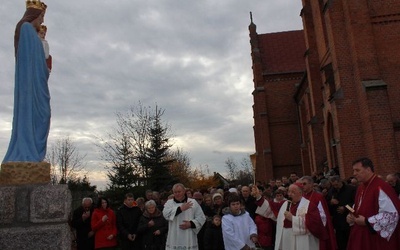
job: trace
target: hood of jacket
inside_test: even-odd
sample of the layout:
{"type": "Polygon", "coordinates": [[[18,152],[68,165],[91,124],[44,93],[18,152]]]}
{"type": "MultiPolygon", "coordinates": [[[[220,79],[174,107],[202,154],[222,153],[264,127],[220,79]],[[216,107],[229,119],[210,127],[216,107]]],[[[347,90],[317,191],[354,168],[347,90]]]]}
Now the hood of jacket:
{"type": "Polygon", "coordinates": [[[230,214],[234,216],[238,216],[242,215],[246,212],[244,207],[241,208],[239,214],[233,214],[230,208],[229,207],[225,207],[222,211],[223,214],[226,215],[230,214]]]}

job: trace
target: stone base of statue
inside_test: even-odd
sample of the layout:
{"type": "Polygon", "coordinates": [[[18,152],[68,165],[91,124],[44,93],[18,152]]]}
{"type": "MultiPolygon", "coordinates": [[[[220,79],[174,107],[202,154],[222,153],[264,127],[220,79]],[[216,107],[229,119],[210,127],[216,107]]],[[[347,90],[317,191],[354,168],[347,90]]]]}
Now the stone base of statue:
{"type": "Polygon", "coordinates": [[[71,193],[66,185],[50,185],[50,164],[46,163],[25,163],[25,167],[22,162],[2,164],[0,175],[0,195],[1,199],[0,206],[0,249],[4,250],[53,249],[67,250],[71,249],[71,232],[68,221],[71,210],[71,193]]]}
{"type": "Polygon", "coordinates": [[[37,184],[46,184],[50,183],[50,163],[44,162],[8,162],[1,165],[0,176],[0,185],[14,185],[37,184]]]}

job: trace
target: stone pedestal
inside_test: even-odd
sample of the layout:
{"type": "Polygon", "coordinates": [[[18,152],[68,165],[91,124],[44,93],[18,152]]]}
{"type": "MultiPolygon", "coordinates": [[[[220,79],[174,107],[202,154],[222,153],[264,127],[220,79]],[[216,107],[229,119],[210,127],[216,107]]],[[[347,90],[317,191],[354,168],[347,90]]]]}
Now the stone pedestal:
{"type": "Polygon", "coordinates": [[[1,164],[0,179],[0,185],[14,185],[37,184],[46,184],[50,183],[50,163],[44,162],[9,162],[1,164]]]}
{"type": "Polygon", "coordinates": [[[0,250],[16,250],[46,249],[71,250],[71,231],[68,224],[68,220],[71,209],[71,193],[66,185],[52,185],[31,184],[27,185],[0,186],[0,250]]]}

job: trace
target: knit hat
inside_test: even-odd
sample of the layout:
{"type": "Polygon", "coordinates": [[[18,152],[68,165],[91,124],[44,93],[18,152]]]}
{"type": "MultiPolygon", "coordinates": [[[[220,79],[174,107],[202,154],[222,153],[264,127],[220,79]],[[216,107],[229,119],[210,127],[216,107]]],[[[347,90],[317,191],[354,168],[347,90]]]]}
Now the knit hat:
{"type": "Polygon", "coordinates": [[[234,193],[238,194],[238,190],[235,188],[233,187],[228,190],[230,193],[234,193]]]}
{"type": "Polygon", "coordinates": [[[217,192],[218,193],[215,193],[212,197],[213,202],[214,201],[216,197],[221,197],[222,199],[222,195],[221,194],[217,192]]]}

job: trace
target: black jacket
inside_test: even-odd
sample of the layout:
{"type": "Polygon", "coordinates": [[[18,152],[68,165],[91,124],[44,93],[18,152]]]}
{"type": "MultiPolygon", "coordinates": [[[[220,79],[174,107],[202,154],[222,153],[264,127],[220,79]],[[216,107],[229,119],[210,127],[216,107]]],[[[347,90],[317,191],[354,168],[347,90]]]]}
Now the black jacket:
{"type": "Polygon", "coordinates": [[[211,223],[210,223],[208,227],[205,229],[204,240],[204,249],[207,250],[224,250],[224,244],[223,239],[222,228],[223,227],[219,226],[218,227],[211,223]]]}
{"type": "Polygon", "coordinates": [[[331,193],[333,198],[337,199],[340,203],[337,205],[333,205],[328,202],[329,209],[332,217],[334,228],[337,230],[343,230],[349,227],[349,225],[346,220],[347,215],[348,213],[347,209],[345,209],[345,213],[341,214],[337,212],[338,205],[339,206],[344,206],[348,205],[352,207],[354,203],[356,191],[356,187],[349,185],[348,185],[343,182],[343,186],[339,190],[332,188],[331,193]]]}
{"type": "Polygon", "coordinates": [[[139,222],[140,216],[141,218],[142,213],[141,209],[137,206],[129,207],[124,204],[119,208],[118,209],[116,213],[118,234],[120,236],[121,240],[127,240],[128,234],[137,234],[137,229],[139,222]]]}
{"type": "Polygon", "coordinates": [[[138,228],[138,232],[142,239],[142,249],[165,249],[166,237],[168,229],[168,223],[160,211],[161,210],[156,209],[155,214],[150,215],[146,210],[141,217],[138,228]],[[150,220],[154,220],[154,225],[150,227],[148,224],[150,220]],[[160,235],[154,235],[154,231],[160,230],[160,235]]]}
{"type": "Polygon", "coordinates": [[[256,201],[256,200],[253,196],[249,196],[247,199],[247,200],[242,196],[240,196],[241,200],[242,200],[242,204],[246,205],[245,206],[245,209],[249,214],[252,219],[255,220],[255,212],[257,208],[256,201]]]}
{"type": "Polygon", "coordinates": [[[84,214],[84,209],[81,205],[80,207],[74,210],[71,223],[72,227],[76,229],[77,250],[78,249],[87,250],[94,249],[94,236],[88,238],[88,235],[91,230],[91,219],[94,208],[91,208],[90,212],[90,217],[83,221],[82,216],[83,212],[84,214]]]}

